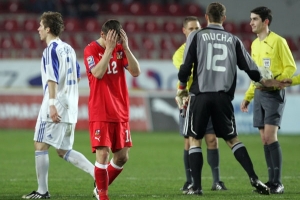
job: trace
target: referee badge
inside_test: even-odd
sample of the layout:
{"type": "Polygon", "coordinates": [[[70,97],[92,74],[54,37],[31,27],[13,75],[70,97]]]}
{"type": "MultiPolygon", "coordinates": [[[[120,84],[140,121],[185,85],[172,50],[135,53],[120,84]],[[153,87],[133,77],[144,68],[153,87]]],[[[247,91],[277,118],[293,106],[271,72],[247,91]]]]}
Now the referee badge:
{"type": "Polygon", "coordinates": [[[269,58],[263,58],[263,66],[269,68],[270,68],[271,64],[271,59],[269,58]]]}

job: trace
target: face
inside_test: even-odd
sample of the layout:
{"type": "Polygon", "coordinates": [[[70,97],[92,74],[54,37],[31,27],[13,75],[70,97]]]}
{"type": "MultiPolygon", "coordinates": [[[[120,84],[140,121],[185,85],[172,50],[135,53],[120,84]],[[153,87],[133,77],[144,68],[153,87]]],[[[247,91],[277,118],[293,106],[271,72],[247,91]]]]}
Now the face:
{"type": "Polygon", "coordinates": [[[39,35],[40,35],[40,39],[43,41],[45,41],[49,31],[49,28],[45,28],[41,20],[40,25],[38,29],[39,35]]]}
{"type": "Polygon", "coordinates": [[[199,22],[197,21],[189,21],[185,27],[183,27],[183,32],[186,36],[187,38],[188,36],[192,31],[201,29],[201,26],[199,22]]]}
{"type": "Polygon", "coordinates": [[[267,26],[265,22],[267,21],[266,19],[264,23],[263,21],[262,23],[262,20],[259,15],[252,13],[251,12],[250,19],[250,25],[252,29],[252,33],[253,32],[257,34],[261,33],[265,28],[267,26]]]}

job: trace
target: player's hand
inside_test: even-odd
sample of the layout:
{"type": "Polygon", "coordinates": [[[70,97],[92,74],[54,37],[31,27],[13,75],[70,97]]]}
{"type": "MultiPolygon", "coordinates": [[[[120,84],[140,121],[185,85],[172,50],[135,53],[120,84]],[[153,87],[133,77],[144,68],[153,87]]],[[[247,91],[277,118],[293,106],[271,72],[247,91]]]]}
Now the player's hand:
{"type": "Polygon", "coordinates": [[[115,47],[117,42],[118,36],[118,35],[115,30],[109,30],[106,36],[105,45],[106,49],[108,49],[113,50],[115,47]]]}
{"type": "Polygon", "coordinates": [[[186,117],[186,114],[189,102],[189,96],[187,97],[183,97],[183,106],[181,110],[180,108],[180,116],[184,118],[186,117]]]}
{"type": "Polygon", "coordinates": [[[188,97],[188,91],[185,89],[178,89],[177,92],[175,99],[175,100],[177,104],[179,109],[182,109],[183,107],[183,99],[188,97]]]}
{"type": "Polygon", "coordinates": [[[57,111],[56,107],[53,105],[51,105],[50,108],[50,116],[53,122],[55,123],[59,123],[61,120],[61,118],[57,111]]]}
{"type": "Polygon", "coordinates": [[[125,31],[122,29],[120,31],[121,43],[122,45],[124,50],[128,50],[129,48],[128,42],[128,38],[125,31]]]}
{"type": "Polygon", "coordinates": [[[240,106],[240,110],[243,112],[248,112],[248,105],[251,103],[249,101],[245,100],[243,100],[240,106]]]}
{"type": "Polygon", "coordinates": [[[292,82],[292,79],[288,78],[289,79],[283,79],[281,82],[281,83],[283,87],[287,87],[291,86],[292,82]]]}

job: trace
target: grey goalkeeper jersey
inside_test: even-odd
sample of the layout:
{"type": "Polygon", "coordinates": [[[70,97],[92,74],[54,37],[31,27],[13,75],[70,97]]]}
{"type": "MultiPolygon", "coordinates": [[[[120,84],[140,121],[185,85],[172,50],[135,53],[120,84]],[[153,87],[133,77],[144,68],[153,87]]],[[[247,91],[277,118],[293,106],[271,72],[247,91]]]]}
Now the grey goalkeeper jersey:
{"type": "Polygon", "coordinates": [[[190,89],[190,93],[196,95],[200,93],[211,92],[227,92],[233,99],[236,86],[237,66],[238,66],[240,70],[244,70],[252,80],[257,82],[261,80],[261,76],[257,66],[247,51],[238,37],[224,30],[222,26],[209,24],[207,27],[200,30],[191,32],[187,39],[183,61],[178,74],[179,81],[184,85],[187,81],[189,76],[193,73],[193,81],[190,89]],[[194,69],[192,69],[194,65],[194,69]]]}

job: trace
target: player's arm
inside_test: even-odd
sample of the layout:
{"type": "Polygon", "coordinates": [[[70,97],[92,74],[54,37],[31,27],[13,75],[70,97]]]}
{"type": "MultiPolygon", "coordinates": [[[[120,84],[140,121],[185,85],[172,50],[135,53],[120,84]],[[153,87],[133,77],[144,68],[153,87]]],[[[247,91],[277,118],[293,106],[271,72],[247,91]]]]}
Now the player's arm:
{"type": "Polygon", "coordinates": [[[194,61],[197,61],[197,37],[195,37],[197,31],[193,31],[195,32],[190,33],[187,39],[186,46],[184,51],[183,62],[181,66],[180,67],[178,74],[178,78],[180,82],[179,87],[184,88],[182,87],[186,87],[188,79],[191,74],[193,63],[197,63],[194,61]]]}
{"type": "Polygon", "coordinates": [[[128,62],[128,66],[126,68],[133,77],[135,77],[139,76],[141,72],[139,63],[131,51],[128,44],[128,38],[124,30],[122,28],[120,31],[120,35],[122,40],[122,44],[124,52],[126,55],[128,62]]]}
{"type": "Polygon", "coordinates": [[[109,62],[111,58],[112,53],[116,45],[117,39],[118,35],[117,37],[116,31],[112,30],[109,30],[106,37],[105,44],[105,51],[100,61],[91,69],[91,74],[92,72],[93,76],[99,79],[101,79],[104,75],[105,74],[109,64],[109,62]]]}
{"type": "Polygon", "coordinates": [[[57,100],[56,101],[57,87],[57,83],[55,81],[49,80],[48,79],[48,84],[49,100],[50,116],[53,122],[58,123],[59,123],[61,118],[60,119],[60,115],[59,115],[55,106],[55,104],[57,100]]]}
{"type": "Polygon", "coordinates": [[[283,68],[281,74],[279,74],[276,78],[277,80],[281,80],[289,78],[291,78],[296,71],[297,69],[293,56],[286,41],[286,40],[283,39],[278,41],[278,45],[276,49],[278,53],[278,55],[281,59],[281,63],[283,68]]]}
{"type": "Polygon", "coordinates": [[[184,44],[176,50],[172,58],[173,64],[178,70],[179,70],[182,63],[183,59],[185,44],[184,44]]]}

